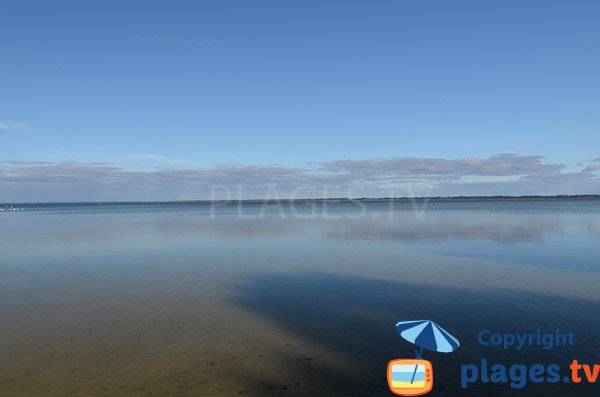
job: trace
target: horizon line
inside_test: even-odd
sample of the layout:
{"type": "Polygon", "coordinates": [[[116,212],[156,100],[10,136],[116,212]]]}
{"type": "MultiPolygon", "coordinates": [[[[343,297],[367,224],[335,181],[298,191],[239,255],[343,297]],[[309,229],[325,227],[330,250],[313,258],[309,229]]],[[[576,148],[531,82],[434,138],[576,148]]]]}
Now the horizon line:
{"type": "Polygon", "coordinates": [[[88,200],[78,201],[38,201],[0,202],[0,206],[11,205],[21,205],[66,204],[128,204],[183,203],[207,203],[240,202],[295,202],[318,201],[387,201],[394,200],[398,201],[417,200],[444,200],[469,199],[473,200],[480,199],[580,199],[600,199],[600,194],[558,194],[554,195],[466,195],[444,196],[414,196],[416,197],[405,196],[391,197],[393,196],[375,197],[366,196],[362,197],[328,197],[306,198],[267,198],[263,199],[259,198],[237,199],[192,199],[170,200],[96,200],[92,201],[88,200]]]}

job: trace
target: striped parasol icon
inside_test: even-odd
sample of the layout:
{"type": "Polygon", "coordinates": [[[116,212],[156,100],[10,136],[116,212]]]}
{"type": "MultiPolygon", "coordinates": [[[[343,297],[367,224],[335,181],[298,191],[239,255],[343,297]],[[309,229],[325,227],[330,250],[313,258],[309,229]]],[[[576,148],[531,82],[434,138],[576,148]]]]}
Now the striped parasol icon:
{"type": "Polygon", "coordinates": [[[421,358],[423,349],[445,353],[449,353],[455,351],[460,345],[459,341],[447,331],[431,320],[416,320],[412,321],[401,321],[396,324],[396,329],[400,336],[409,342],[415,344],[421,348],[420,352],[417,352],[417,358],[421,358]]]}

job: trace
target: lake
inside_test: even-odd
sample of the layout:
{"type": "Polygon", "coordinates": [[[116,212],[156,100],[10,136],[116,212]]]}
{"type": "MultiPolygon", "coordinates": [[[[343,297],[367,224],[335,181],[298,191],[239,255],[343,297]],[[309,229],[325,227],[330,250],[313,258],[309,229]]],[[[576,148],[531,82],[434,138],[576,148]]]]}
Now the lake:
{"type": "Polygon", "coordinates": [[[477,382],[461,390],[461,364],[479,363],[483,357],[492,363],[560,364],[562,374],[570,374],[569,362],[600,363],[600,199],[451,200],[354,202],[238,203],[145,203],[43,204],[13,205],[23,211],[3,211],[0,218],[0,396],[134,395],[363,396],[390,395],[386,380],[387,362],[394,358],[414,358],[414,347],[395,332],[397,321],[428,319],[436,321],[460,340],[461,347],[454,353],[425,352],[424,357],[432,362],[435,378],[432,396],[599,395],[600,384],[529,383],[520,391],[507,385],[477,382]],[[537,346],[509,350],[477,343],[477,334],[486,329],[501,333],[574,331],[576,344],[547,350],[537,346]]]}

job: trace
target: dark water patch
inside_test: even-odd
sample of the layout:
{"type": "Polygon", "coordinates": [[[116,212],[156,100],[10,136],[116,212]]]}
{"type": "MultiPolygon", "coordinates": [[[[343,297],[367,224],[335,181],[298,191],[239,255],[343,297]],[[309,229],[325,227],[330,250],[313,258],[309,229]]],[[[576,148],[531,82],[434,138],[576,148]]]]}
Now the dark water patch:
{"type": "MultiPolygon", "coordinates": [[[[326,347],[343,357],[351,357],[352,361],[342,362],[337,365],[323,365],[317,357],[311,357],[304,378],[319,395],[389,395],[385,378],[386,364],[392,358],[414,358],[413,346],[405,342],[397,335],[394,326],[398,320],[432,319],[441,324],[461,340],[461,348],[453,354],[426,352],[425,357],[433,362],[435,377],[435,387],[432,396],[464,395],[475,396],[498,396],[537,395],[551,396],[574,395],[597,396],[597,386],[582,384],[529,384],[522,390],[514,390],[507,385],[475,384],[464,390],[460,387],[460,364],[477,363],[484,357],[491,363],[561,364],[563,374],[567,374],[570,362],[575,358],[582,362],[593,363],[598,361],[600,319],[597,315],[599,303],[573,298],[559,298],[539,293],[519,292],[496,288],[484,292],[465,289],[395,282],[325,273],[309,273],[294,275],[268,274],[250,276],[246,283],[234,287],[243,294],[235,303],[276,323],[288,332],[326,347]],[[576,345],[548,350],[536,347],[505,351],[499,348],[481,346],[476,342],[479,331],[486,329],[502,333],[550,332],[557,328],[576,331],[576,345]]],[[[281,351],[276,355],[281,358],[276,364],[284,370],[305,358],[300,351],[290,352],[281,351]]],[[[257,390],[261,388],[261,379],[247,379],[257,390]]]]}

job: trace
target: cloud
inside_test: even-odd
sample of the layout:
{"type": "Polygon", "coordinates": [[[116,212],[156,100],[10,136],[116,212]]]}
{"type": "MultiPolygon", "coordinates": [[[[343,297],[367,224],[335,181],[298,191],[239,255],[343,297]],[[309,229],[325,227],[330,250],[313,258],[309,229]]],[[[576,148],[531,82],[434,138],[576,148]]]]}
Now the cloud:
{"type": "Polygon", "coordinates": [[[321,168],[326,171],[347,172],[359,176],[369,177],[375,175],[382,176],[432,176],[436,175],[451,176],[516,176],[532,174],[552,174],[560,171],[565,166],[558,164],[546,164],[542,162],[544,156],[521,156],[513,154],[501,154],[485,159],[468,158],[460,159],[419,158],[406,157],[387,159],[363,160],[341,160],[324,163],[321,168]]]}
{"type": "Polygon", "coordinates": [[[3,161],[0,161],[0,163],[15,165],[24,165],[22,166],[29,165],[48,165],[53,164],[52,162],[42,161],[36,161],[32,162],[17,160],[7,160],[3,161]]]}
{"type": "Polygon", "coordinates": [[[0,121],[0,132],[15,132],[22,131],[27,129],[29,125],[29,123],[23,121],[19,122],[9,121],[0,121]]]}
{"type": "Polygon", "coordinates": [[[600,169],[600,164],[595,164],[587,167],[582,171],[585,172],[590,172],[599,171],[600,169]]]}
{"type": "Polygon", "coordinates": [[[184,159],[166,156],[150,153],[136,153],[120,155],[109,155],[98,153],[72,152],[58,151],[54,150],[53,154],[67,157],[89,165],[93,163],[98,164],[107,164],[134,165],[137,163],[142,164],[163,165],[163,166],[170,165],[187,166],[187,167],[196,165],[195,162],[184,159]]]}
{"type": "Polygon", "coordinates": [[[163,163],[167,163],[185,165],[190,165],[195,163],[188,160],[160,155],[154,154],[137,154],[133,153],[135,154],[131,154],[120,156],[108,156],[111,158],[121,161],[133,161],[163,163]]]}
{"type": "Polygon", "coordinates": [[[543,156],[531,155],[500,154],[487,158],[446,159],[402,157],[398,158],[363,160],[341,160],[318,163],[308,167],[291,167],[279,165],[253,165],[225,164],[212,167],[162,168],[149,171],[130,170],[105,163],[61,162],[57,163],[10,161],[0,162],[0,201],[147,200],[210,199],[215,191],[219,198],[310,197],[360,196],[455,195],[584,194],[600,193],[600,177],[596,172],[600,166],[591,165],[578,172],[564,172],[564,165],[544,162],[543,156]]]}

